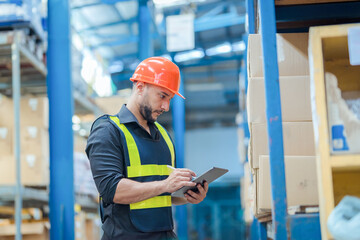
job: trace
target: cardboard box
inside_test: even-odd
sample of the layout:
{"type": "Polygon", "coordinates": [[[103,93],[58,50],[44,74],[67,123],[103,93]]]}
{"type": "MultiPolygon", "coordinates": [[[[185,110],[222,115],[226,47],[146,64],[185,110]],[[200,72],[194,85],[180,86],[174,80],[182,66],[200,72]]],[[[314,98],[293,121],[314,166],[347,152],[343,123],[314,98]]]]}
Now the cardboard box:
{"type": "MultiPolygon", "coordinates": [[[[279,76],[300,76],[309,75],[308,50],[308,33],[287,33],[285,34],[277,34],[277,52],[278,58],[279,76]]],[[[263,57],[261,39],[261,34],[250,34],[248,40],[248,56],[247,54],[248,62],[248,66],[247,66],[249,78],[258,77],[264,77],[263,68],[263,57]]]]}
{"type": "MultiPolygon", "coordinates": [[[[285,169],[286,187],[288,207],[300,205],[302,206],[311,205],[318,205],[317,177],[316,172],[316,160],[315,156],[285,156],[285,169]]],[[[258,209],[261,211],[271,211],[271,193],[270,170],[270,163],[268,155],[261,155],[259,159],[259,173],[258,196],[257,198],[258,202],[258,209]]]]}
{"type": "MultiPolygon", "coordinates": [[[[50,226],[49,222],[35,222],[33,223],[22,223],[21,229],[22,235],[22,239],[25,240],[48,240],[50,239],[49,232],[50,226]]],[[[8,225],[4,225],[0,226],[0,240],[11,240],[15,239],[16,229],[16,225],[14,224],[10,224],[8,225]]]]}
{"type": "Polygon", "coordinates": [[[9,126],[13,126],[14,122],[13,111],[13,104],[12,99],[7,97],[4,95],[0,94],[0,126],[9,127],[9,126]]]}
{"type": "MultiPolygon", "coordinates": [[[[21,154],[21,183],[24,185],[30,185],[41,186],[49,184],[49,158],[41,155],[21,154]]],[[[0,185],[12,185],[16,184],[16,175],[15,168],[16,164],[14,155],[9,155],[5,156],[1,156],[0,161],[0,185]]]]}
{"type": "MultiPolygon", "coordinates": [[[[310,76],[291,76],[289,77],[280,77],[280,93],[281,101],[282,121],[287,122],[312,121],[312,115],[310,97],[310,76]]],[[[248,121],[250,123],[265,123],[266,121],[265,91],[264,82],[264,78],[250,78],[248,82],[247,107],[248,121]]]]}
{"type": "Polygon", "coordinates": [[[48,129],[40,128],[42,127],[32,126],[22,126],[21,129],[21,152],[25,154],[38,155],[44,156],[45,157],[49,157],[49,134],[48,129]]]}
{"type": "Polygon", "coordinates": [[[21,121],[21,125],[28,125],[37,126],[45,128],[49,128],[49,105],[48,98],[46,97],[22,97],[21,100],[20,106],[21,116],[20,114],[21,121]]]}
{"type": "Polygon", "coordinates": [[[101,221],[99,217],[95,217],[97,218],[87,218],[85,222],[85,227],[86,231],[85,232],[86,236],[86,240],[99,240],[101,236],[101,221]]]}
{"type": "MultiPolygon", "coordinates": [[[[312,122],[283,122],[283,135],[284,153],[285,155],[302,156],[315,156],[315,150],[314,139],[313,126],[312,122]]],[[[255,169],[259,168],[259,155],[269,155],[268,144],[267,128],[266,123],[251,123],[250,126],[250,135],[251,133],[250,142],[250,154],[249,162],[251,167],[255,169]]]]}
{"type": "Polygon", "coordinates": [[[86,228],[85,224],[86,218],[86,213],[82,211],[78,212],[76,212],[75,219],[75,240],[81,240],[86,239],[86,228]]]}
{"type": "Polygon", "coordinates": [[[12,128],[3,126],[0,126],[0,156],[3,155],[8,155],[13,153],[13,135],[12,128]]]}
{"type": "MultiPolygon", "coordinates": [[[[20,102],[20,125],[29,125],[47,128],[49,127],[49,106],[47,97],[21,97],[20,102]]],[[[13,100],[3,95],[0,95],[0,126],[9,126],[14,127],[14,117],[13,100]]]]}

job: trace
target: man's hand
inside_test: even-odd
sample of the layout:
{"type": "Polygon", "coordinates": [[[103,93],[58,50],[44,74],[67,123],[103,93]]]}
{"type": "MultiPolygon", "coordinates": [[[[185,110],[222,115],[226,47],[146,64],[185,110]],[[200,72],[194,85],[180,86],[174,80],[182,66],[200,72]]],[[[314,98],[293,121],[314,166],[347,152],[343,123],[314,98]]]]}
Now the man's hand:
{"type": "Polygon", "coordinates": [[[208,183],[206,182],[204,182],[204,186],[200,185],[202,184],[197,184],[198,193],[191,190],[188,190],[184,195],[186,199],[189,203],[196,204],[197,204],[203,201],[206,196],[206,195],[208,191],[208,183]]]}
{"type": "Polygon", "coordinates": [[[182,168],[175,168],[170,174],[167,179],[164,180],[165,188],[165,192],[173,193],[174,192],[184,186],[192,186],[190,187],[196,186],[196,183],[192,182],[191,181],[192,177],[195,177],[196,175],[194,172],[188,169],[182,168]]]}

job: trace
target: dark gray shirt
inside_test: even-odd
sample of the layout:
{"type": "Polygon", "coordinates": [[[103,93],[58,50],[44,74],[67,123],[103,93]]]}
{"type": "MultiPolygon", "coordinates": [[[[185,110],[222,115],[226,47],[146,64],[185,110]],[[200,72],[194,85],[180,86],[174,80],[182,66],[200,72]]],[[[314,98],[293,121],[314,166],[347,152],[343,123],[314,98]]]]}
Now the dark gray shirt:
{"type": "MultiPolygon", "coordinates": [[[[108,205],[108,208],[112,208],[115,204],[113,201],[117,185],[122,178],[126,177],[126,165],[124,156],[122,139],[119,131],[116,126],[112,123],[108,116],[105,115],[97,119],[93,124],[91,132],[87,143],[86,152],[89,159],[94,180],[100,195],[104,203],[108,205]]],[[[171,239],[175,236],[173,232],[149,233],[140,233],[133,225],[129,217],[129,210],[128,205],[117,204],[116,211],[105,209],[105,217],[110,219],[117,218],[121,223],[121,227],[112,220],[110,226],[103,227],[104,231],[104,235],[103,239],[111,239],[111,237],[105,235],[116,232],[123,235],[122,239],[171,239]]],[[[149,123],[150,134],[139,124],[136,118],[128,109],[124,104],[117,116],[121,123],[125,124],[127,128],[143,138],[156,139],[160,139],[160,132],[153,123],[149,123]]]]}

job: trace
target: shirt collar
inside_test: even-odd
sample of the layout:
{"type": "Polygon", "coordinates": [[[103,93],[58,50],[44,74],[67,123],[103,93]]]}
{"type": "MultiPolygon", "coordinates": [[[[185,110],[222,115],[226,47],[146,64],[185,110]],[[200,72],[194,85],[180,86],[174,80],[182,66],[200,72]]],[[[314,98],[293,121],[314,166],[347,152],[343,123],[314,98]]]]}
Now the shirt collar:
{"type": "MultiPolygon", "coordinates": [[[[126,104],[124,104],[117,115],[120,121],[120,123],[124,124],[134,122],[143,129],[143,128],[139,123],[137,119],[131,111],[127,108],[126,104]]],[[[151,134],[152,137],[153,135],[156,139],[158,130],[154,123],[148,123],[150,128],[151,134]]],[[[145,132],[145,129],[144,130],[145,132]]]]}
{"type": "Polygon", "coordinates": [[[137,119],[134,115],[126,106],[126,104],[124,104],[117,115],[121,123],[125,124],[126,123],[135,122],[139,124],[137,119]]]}

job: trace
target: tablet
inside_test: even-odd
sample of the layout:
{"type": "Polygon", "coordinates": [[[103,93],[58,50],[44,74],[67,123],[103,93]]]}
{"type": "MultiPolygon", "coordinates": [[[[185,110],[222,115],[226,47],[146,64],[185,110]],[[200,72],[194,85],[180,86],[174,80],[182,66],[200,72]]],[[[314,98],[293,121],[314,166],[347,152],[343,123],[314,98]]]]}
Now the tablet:
{"type": "MultiPolygon", "coordinates": [[[[204,181],[208,182],[208,184],[209,184],[229,171],[228,170],[228,169],[214,167],[209,170],[201,175],[193,179],[192,182],[203,184],[204,181]]],[[[184,193],[191,189],[192,190],[197,190],[197,187],[184,186],[171,194],[171,196],[176,197],[184,197],[184,193]]]]}

